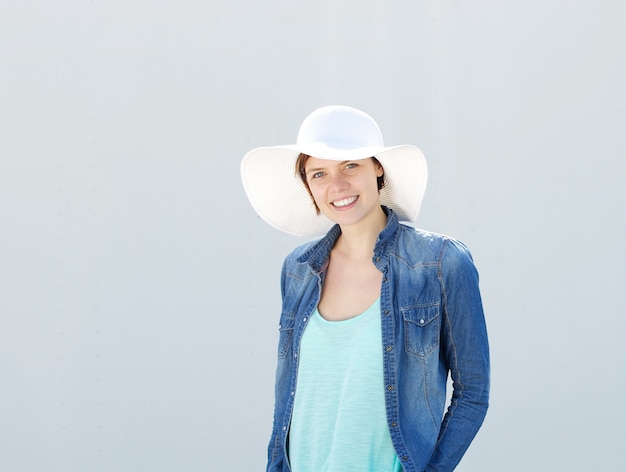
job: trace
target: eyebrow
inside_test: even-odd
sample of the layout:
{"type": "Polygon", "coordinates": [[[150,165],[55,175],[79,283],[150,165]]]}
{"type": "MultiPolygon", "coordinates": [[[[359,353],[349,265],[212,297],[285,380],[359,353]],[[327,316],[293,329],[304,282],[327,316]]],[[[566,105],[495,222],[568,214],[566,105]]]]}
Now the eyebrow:
{"type": "MultiPolygon", "coordinates": [[[[306,170],[305,169],[306,174],[314,173],[326,169],[325,167],[317,167],[306,170]]],[[[337,162],[337,166],[341,166],[347,164],[345,163],[353,162],[353,160],[346,160],[344,161],[335,161],[337,162]]]]}

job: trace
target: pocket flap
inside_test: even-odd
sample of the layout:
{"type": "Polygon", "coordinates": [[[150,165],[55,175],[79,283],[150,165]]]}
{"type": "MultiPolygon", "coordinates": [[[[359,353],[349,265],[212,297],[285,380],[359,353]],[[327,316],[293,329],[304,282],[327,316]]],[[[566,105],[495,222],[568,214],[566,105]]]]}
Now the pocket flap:
{"type": "Polygon", "coordinates": [[[404,320],[415,324],[419,326],[426,326],[438,317],[440,313],[440,307],[439,303],[435,303],[431,304],[425,304],[401,308],[401,310],[404,320]]]}

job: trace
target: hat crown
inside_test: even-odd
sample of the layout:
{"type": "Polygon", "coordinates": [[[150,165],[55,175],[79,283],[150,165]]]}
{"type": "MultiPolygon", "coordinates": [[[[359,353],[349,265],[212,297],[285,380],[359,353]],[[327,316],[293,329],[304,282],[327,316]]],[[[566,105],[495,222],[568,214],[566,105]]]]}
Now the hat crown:
{"type": "Polygon", "coordinates": [[[343,106],[327,106],[318,109],[311,113],[303,122],[299,130],[297,144],[302,145],[310,143],[321,143],[336,149],[353,149],[363,147],[384,147],[382,134],[375,120],[367,114],[354,108],[343,106]]]}

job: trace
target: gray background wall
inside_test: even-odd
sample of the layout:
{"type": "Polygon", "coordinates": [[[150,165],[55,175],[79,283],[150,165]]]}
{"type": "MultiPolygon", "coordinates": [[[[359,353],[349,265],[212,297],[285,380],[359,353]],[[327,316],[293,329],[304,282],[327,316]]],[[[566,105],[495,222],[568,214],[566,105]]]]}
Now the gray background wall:
{"type": "Polygon", "coordinates": [[[493,402],[485,424],[458,471],[619,470],[626,465],[623,453],[626,385],[624,133],[626,121],[626,8],[622,1],[331,1],[67,0],[0,2],[0,471],[262,471],[271,424],[279,300],[278,277],[283,256],[302,240],[277,233],[259,220],[248,205],[239,182],[239,159],[252,147],[293,142],[300,122],[314,108],[331,103],[360,107],[377,118],[388,144],[417,143],[429,158],[430,182],[419,226],[458,237],[471,247],[480,272],[493,356],[493,402]]]}

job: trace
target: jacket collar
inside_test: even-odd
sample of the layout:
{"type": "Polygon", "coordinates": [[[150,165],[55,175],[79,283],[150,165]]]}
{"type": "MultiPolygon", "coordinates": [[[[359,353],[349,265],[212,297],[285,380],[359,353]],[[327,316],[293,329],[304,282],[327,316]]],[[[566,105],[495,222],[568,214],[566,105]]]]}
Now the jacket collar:
{"type": "MultiPolygon", "coordinates": [[[[328,264],[330,252],[341,232],[339,225],[334,225],[324,237],[315,243],[305,252],[296,259],[300,263],[307,263],[315,273],[320,273],[326,270],[328,264]]],[[[383,210],[387,216],[387,223],[385,227],[379,234],[374,248],[373,261],[377,268],[382,271],[391,249],[395,243],[396,238],[396,234],[399,229],[399,223],[397,215],[389,208],[382,206],[383,210]]]]}

